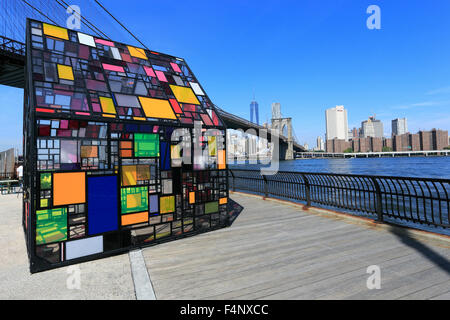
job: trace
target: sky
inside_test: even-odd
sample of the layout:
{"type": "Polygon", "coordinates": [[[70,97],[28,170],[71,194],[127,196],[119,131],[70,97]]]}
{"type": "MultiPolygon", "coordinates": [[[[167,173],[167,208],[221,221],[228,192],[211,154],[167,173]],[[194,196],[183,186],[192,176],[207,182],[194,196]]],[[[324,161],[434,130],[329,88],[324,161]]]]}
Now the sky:
{"type": "MultiPolygon", "coordinates": [[[[407,117],[410,132],[435,128],[450,130],[450,18],[450,0],[421,1],[415,0],[382,1],[378,0],[296,0],[292,1],[246,0],[147,1],[127,0],[125,7],[123,1],[107,0],[102,3],[151,49],[184,58],[213,102],[220,107],[239,116],[250,119],[250,104],[254,94],[260,109],[260,123],[270,119],[272,102],[280,102],[283,116],[293,118],[293,125],[298,142],[315,146],[317,137],[325,134],[325,110],[341,104],[348,110],[349,128],[360,127],[362,121],[373,115],[384,122],[385,135],[391,135],[391,119],[407,117]],[[369,5],[379,5],[381,12],[381,30],[368,30],[366,23],[370,15],[366,11],[369,5]]],[[[23,90],[0,86],[0,105],[4,111],[0,121],[0,151],[13,146],[21,148],[23,90]]],[[[82,1],[71,1],[71,4],[79,4],[83,15],[96,22],[115,40],[133,44],[137,42],[97,8],[82,1]]],[[[82,28],[83,32],[90,33],[88,29],[82,28]]]]}

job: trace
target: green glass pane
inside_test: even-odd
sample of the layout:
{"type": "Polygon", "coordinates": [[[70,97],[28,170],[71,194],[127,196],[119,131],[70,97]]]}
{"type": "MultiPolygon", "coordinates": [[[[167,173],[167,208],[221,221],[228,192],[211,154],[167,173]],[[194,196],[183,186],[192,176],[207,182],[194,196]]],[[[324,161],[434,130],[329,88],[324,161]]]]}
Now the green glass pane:
{"type": "Polygon", "coordinates": [[[121,210],[122,214],[147,211],[148,209],[148,187],[132,187],[128,188],[121,188],[121,210]]]}
{"type": "Polygon", "coordinates": [[[205,203],[205,212],[206,214],[215,213],[219,211],[219,204],[220,203],[216,202],[205,203]]]}
{"type": "Polygon", "coordinates": [[[51,189],[52,181],[52,177],[51,173],[42,173],[40,176],[40,180],[41,190],[47,190],[51,189]]]}
{"type": "Polygon", "coordinates": [[[59,208],[55,209],[41,210],[36,212],[36,245],[45,244],[67,240],[67,208],[59,208]]]}
{"type": "Polygon", "coordinates": [[[135,157],[159,157],[160,153],[160,140],[158,134],[141,134],[137,133],[134,135],[135,153],[135,157]]]}

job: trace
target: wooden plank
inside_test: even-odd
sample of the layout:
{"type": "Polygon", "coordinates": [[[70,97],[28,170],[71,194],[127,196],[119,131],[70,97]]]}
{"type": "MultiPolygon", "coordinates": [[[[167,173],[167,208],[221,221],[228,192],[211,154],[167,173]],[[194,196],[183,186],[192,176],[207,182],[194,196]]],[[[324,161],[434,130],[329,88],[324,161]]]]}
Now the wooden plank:
{"type": "MultiPolygon", "coordinates": [[[[408,241],[384,229],[375,230],[340,219],[332,219],[309,214],[298,207],[236,194],[234,199],[246,208],[233,225],[229,228],[145,249],[143,251],[156,294],[160,299],[353,299],[362,297],[367,299],[391,297],[395,298],[422,297],[430,298],[445,294],[443,284],[450,280],[449,275],[417,249],[418,240],[408,241]],[[369,265],[380,265],[382,272],[383,290],[368,290],[365,284],[369,275],[365,272],[369,265]]],[[[430,250],[443,261],[450,258],[449,248],[435,246],[428,244],[419,246],[421,250],[430,250]]]]}

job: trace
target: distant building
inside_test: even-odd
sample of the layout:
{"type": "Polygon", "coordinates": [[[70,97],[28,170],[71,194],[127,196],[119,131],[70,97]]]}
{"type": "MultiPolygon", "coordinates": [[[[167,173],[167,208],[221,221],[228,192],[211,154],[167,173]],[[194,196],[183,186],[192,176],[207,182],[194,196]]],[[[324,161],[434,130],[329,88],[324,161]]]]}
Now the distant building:
{"type": "Polygon", "coordinates": [[[272,119],[280,119],[282,118],[281,111],[281,104],[279,103],[272,103],[272,119]]]}
{"type": "Polygon", "coordinates": [[[433,136],[431,131],[419,131],[420,143],[420,147],[422,151],[426,151],[433,150],[433,136]]]}
{"type": "Polygon", "coordinates": [[[326,147],[326,152],[329,153],[342,153],[347,150],[347,149],[352,148],[352,141],[346,141],[342,139],[333,139],[331,140],[327,140],[326,147]]]}
{"type": "Polygon", "coordinates": [[[306,143],[305,142],[304,147],[305,150],[309,150],[309,145],[310,144],[306,143]]]}
{"type": "Polygon", "coordinates": [[[250,105],[250,121],[259,125],[259,106],[257,102],[256,101],[252,101],[250,105]]]}
{"type": "Polygon", "coordinates": [[[316,150],[320,151],[324,151],[324,142],[321,136],[317,137],[317,143],[316,150]]]}
{"type": "Polygon", "coordinates": [[[440,130],[433,129],[432,132],[433,142],[433,146],[434,150],[443,150],[444,148],[449,146],[448,141],[448,131],[440,130]]]}
{"type": "Polygon", "coordinates": [[[358,128],[353,128],[353,129],[349,131],[349,139],[353,139],[361,137],[360,136],[360,129],[358,128]]]}
{"type": "Polygon", "coordinates": [[[361,137],[366,138],[368,137],[383,138],[384,134],[383,124],[380,120],[376,120],[375,117],[369,117],[369,119],[365,121],[362,122],[361,127],[361,137]]]}
{"type": "Polygon", "coordinates": [[[326,141],[335,139],[347,141],[349,140],[348,135],[348,117],[347,110],[345,110],[344,106],[335,106],[337,107],[326,110],[326,141]]]}
{"type": "Polygon", "coordinates": [[[408,131],[407,118],[399,118],[392,120],[392,134],[393,136],[398,135],[406,134],[408,131]]]}

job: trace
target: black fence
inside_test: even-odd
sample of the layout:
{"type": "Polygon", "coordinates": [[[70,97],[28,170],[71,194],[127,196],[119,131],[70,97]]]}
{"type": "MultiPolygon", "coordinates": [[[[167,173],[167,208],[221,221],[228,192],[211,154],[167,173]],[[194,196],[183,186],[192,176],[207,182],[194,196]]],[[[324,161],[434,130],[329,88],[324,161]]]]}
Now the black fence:
{"type": "Polygon", "coordinates": [[[403,221],[450,229],[450,217],[449,213],[450,201],[450,180],[444,179],[418,178],[334,174],[324,173],[279,172],[274,175],[261,175],[259,170],[250,170],[232,169],[230,173],[230,188],[235,191],[246,191],[264,196],[303,202],[309,206],[313,204],[353,211],[360,212],[381,222],[387,218],[391,221],[403,221]]]}

